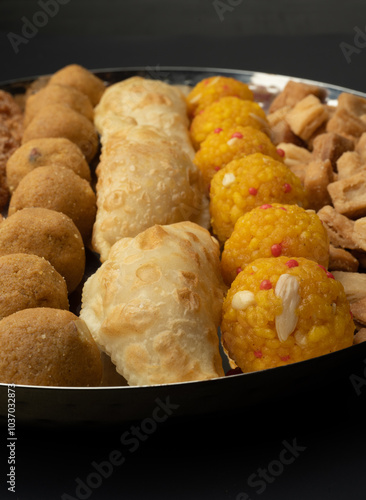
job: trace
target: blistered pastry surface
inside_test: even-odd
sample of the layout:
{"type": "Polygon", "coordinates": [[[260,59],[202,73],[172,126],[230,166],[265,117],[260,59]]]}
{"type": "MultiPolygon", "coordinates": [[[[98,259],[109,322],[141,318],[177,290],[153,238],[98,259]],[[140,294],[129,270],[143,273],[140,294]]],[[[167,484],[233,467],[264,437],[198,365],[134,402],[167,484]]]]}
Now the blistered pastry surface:
{"type": "Polygon", "coordinates": [[[124,237],[134,237],[140,232],[155,224],[165,225],[189,219],[205,227],[209,227],[208,201],[205,195],[200,174],[197,168],[176,143],[153,127],[143,126],[132,126],[123,128],[105,138],[103,145],[101,159],[97,169],[98,180],[97,187],[97,213],[93,231],[93,247],[100,254],[102,262],[107,258],[110,248],[115,242],[124,237]]]}
{"type": "Polygon", "coordinates": [[[84,285],[81,314],[95,339],[116,365],[118,372],[132,385],[146,385],[208,379],[224,375],[219,351],[217,331],[220,320],[224,290],[219,267],[219,247],[217,241],[212,238],[207,230],[191,222],[182,222],[164,226],[157,225],[132,238],[121,239],[112,247],[108,259],[84,285]]]}
{"type": "Polygon", "coordinates": [[[189,123],[185,98],[183,93],[179,88],[159,80],[148,79],[136,76],[117,83],[107,88],[95,110],[94,122],[99,133],[105,137],[120,129],[126,117],[134,119],[137,125],[152,125],[179,143],[182,149],[193,159],[194,155],[194,150],[191,143],[188,131],[189,123]]]}

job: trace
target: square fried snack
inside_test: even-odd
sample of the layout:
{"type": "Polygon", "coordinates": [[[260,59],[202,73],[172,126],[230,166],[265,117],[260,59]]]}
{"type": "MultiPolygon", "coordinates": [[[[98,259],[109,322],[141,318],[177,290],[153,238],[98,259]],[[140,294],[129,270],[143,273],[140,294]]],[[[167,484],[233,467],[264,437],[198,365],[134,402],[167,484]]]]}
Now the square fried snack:
{"type": "Polygon", "coordinates": [[[80,317],[85,321],[100,348],[110,356],[118,371],[127,381],[129,385],[149,385],[208,379],[223,376],[217,329],[220,322],[223,298],[225,290],[220,271],[218,243],[207,230],[191,222],[186,221],[165,226],[155,225],[133,238],[120,239],[111,249],[108,260],[88,279],[83,289],[80,317]]]}
{"type": "Polygon", "coordinates": [[[286,120],[294,134],[298,136],[305,141],[309,140],[310,138],[315,132],[328,118],[328,114],[326,106],[315,96],[310,94],[297,103],[286,115],[286,120]]]}
{"type": "Polygon", "coordinates": [[[323,101],[325,99],[326,95],[325,89],[322,88],[315,85],[311,85],[303,82],[298,82],[293,80],[289,80],[286,85],[282,92],[278,94],[271,104],[270,109],[270,113],[272,113],[284,106],[294,107],[297,103],[305,98],[309,95],[316,96],[319,100],[323,101]]]}
{"type": "Polygon", "coordinates": [[[351,218],[357,218],[366,216],[366,172],[359,172],[350,177],[333,182],[328,185],[328,190],[334,206],[337,212],[351,218]]]}

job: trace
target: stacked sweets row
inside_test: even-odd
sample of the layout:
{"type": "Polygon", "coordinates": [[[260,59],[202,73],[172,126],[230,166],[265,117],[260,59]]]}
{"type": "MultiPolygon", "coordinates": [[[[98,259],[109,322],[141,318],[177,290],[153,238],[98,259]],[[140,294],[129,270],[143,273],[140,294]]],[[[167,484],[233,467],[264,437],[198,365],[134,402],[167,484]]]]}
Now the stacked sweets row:
{"type": "MultiPolygon", "coordinates": [[[[8,158],[6,164],[6,185],[1,187],[10,194],[6,215],[0,224],[0,352],[0,377],[1,382],[37,385],[82,386],[99,385],[102,375],[102,364],[98,347],[84,322],[70,310],[70,303],[80,292],[86,261],[85,248],[89,245],[96,212],[95,194],[91,184],[92,178],[90,165],[98,150],[98,136],[93,123],[94,109],[105,89],[103,82],[81,66],[71,64],[45,79],[37,81],[37,87],[30,87],[21,110],[22,123],[21,141],[8,158]]],[[[8,101],[13,97],[3,94],[8,101]]]]}
{"type": "MultiPolygon", "coordinates": [[[[329,270],[329,238],[327,230],[316,212],[319,207],[303,179],[287,164],[288,136],[297,139],[289,144],[300,148],[301,139],[287,127],[287,137],[283,135],[283,124],[278,120],[276,129],[272,120],[254,100],[254,96],[247,85],[227,77],[217,76],[205,79],[197,84],[186,98],[191,119],[191,136],[196,149],[194,161],[203,173],[209,194],[212,231],[221,243],[221,268],[223,277],[229,289],[224,301],[221,328],[223,344],[233,367],[245,372],[283,365],[325,354],[352,345],[355,327],[344,287],[329,270]]],[[[313,132],[312,141],[321,130],[319,121],[312,120],[313,132]]],[[[321,90],[306,86],[301,88],[316,100],[315,93],[321,90]]],[[[298,124],[302,117],[292,107],[292,121],[298,124]]],[[[277,103],[284,97],[280,94],[277,103]]]]}

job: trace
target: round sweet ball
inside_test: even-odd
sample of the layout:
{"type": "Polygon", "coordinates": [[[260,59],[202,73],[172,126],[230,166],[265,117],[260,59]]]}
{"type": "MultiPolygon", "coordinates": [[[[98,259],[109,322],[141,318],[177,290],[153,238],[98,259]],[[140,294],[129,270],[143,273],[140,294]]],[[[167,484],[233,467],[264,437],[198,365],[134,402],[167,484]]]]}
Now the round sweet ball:
{"type": "Polygon", "coordinates": [[[44,386],[78,387],[99,386],[102,378],[102,364],[99,348],[90,333],[84,321],[69,311],[50,308],[35,308],[19,311],[0,320],[0,382],[5,383],[11,383],[23,385],[44,386]]]}
{"type": "Polygon", "coordinates": [[[87,95],[72,87],[64,85],[53,84],[51,85],[47,85],[36,93],[28,97],[25,106],[24,120],[23,123],[25,128],[41,109],[46,106],[52,104],[63,104],[71,108],[85,116],[88,119],[92,121],[94,114],[93,107],[87,95]]]}
{"type": "Polygon", "coordinates": [[[68,293],[74,291],[82,280],[85,269],[85,247],[80,233],[72,220],[65,214],[44,208],[25,208],[4,219],[0,224],[0,256],[17,253],[24,253],[37,255],[46,259],[66,281],[68,293]]]}
{"type": "Polygon", "coordinates": [[[67,310],[69,309],[68,295],[66,283],[64,279],[47,260],[36,255],[18,253],[20,254],[14,254],[4,255],[0,257],[0,319],[21,310],[38,307],[48,307],[67,310]]]}
{"type": "Polygon", "coordinates": [[[84,241],[89,240],[96,214],[96,196],[88,181],[82,178],[66,167],[44,166],[36,169],[28,173],[19,183],[10,200],[8,214],[11,215],[24,208],[37,207],[45,208],[63,213],[72,219],[79,231],[84,241]]]}
{"type": "Polygon", "coordinates": [[[6,168],[7,181],[10,192],[14,191],[23,177],[36,168],[43,166],[62,166],[71,169],[82,178],[90,182],[91,178],[90,168],[82,152],[79,147],[68,139],[59,137],[61,138],[42,138],[31,140],[17,148],[7,161],[6,168]]]}
{"type": "Polygon", "coordinates": [[[105,90],[105,86],[102,80],[85,68],[76,64],[70,64],[70,65],[63,67],[52,75],[49,82],[51,84],[57,84],[71,86],[86,94],[89,98],[93,106],[96,106],[99,102],[105,90]]]}
{"type": "Polygon", "coordinates": [[[353,344],[355,326],[350,311],[350,307],[342,284],[322,266],[312,260],[302,257],[290,258],[286,255],[277,257],[265,257],[254,260],[246,266],[239,273],[231,285],[223,303],[221,329],[223,345],[229,356],[244,373],[272,368],[310,359],[349,347],[353,344]]]}
{"type": "Polygon", "coordinates": [[[44,107],[40,110],[25,129],[22,138],[22,145],[30,140],[51,137],[49,138],[63,137],[68,139],[79,147],[83,153],[88,163],[93,159],[97,152],[99,143],[99,139],[93,123],[80,113],[62,104],[52,104],[44,107]]]}

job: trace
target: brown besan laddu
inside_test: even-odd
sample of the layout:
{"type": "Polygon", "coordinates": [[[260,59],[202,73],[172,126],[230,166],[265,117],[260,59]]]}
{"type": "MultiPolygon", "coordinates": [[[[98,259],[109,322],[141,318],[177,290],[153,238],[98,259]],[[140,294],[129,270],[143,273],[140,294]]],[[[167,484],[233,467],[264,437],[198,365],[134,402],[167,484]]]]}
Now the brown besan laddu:
{"type": "Polygon", "coordinates": [[[0,321],[0,382],[41,386],[99,386],[102,378],[102,363],[99,349],[84,321],[69,311],[46,307],[40,308],[24,309],[8,316],[0,321]]]}
{"type": "Polygon", "coordinates": [[[52,137],[64,137],[75,143],[82,151],[88,163],[93,159],[97,152],[99,144],[99,139],[93,123],[80,113],[62,104],[53,104],[42,107],[23,132],[22,145],[30,140],[34,139],[52,137]]]}
{"type": "Polygon", "coordinates": [[[69,306],[67,287],[65,280],[45,258],[35,255],[19,253],[15,254],[4,255],[0,257],[0,288],[1,292],[0,301],[0,319],[23,309],[38,307],[49,307],[68,310],[69,306]]]}
{"type": "Polygon", "coordinates": [[[90,238],[96,214],[96,196],[88,181],[82,178],[66,167],[46,166],[37,168],[26,175],[20,182],[14,192],[10,200],[8,214],[12,215],[20,209],[34,207],[41,207],[61,212],[71,218],[80,232],[84,242],[87,242],[90,238]]]}
{"type": "Polygon", "coordinates": [[[44,166],[60,166],[68,168],[72,170],[82,178],[90,182],[91,178],[90,168],[83,154],[78,146],[66,138],[39,138],[27,142],[14,151],[8,160],[6,166],[6,173],[9,189],[11,193],[14,191],[23,177],[36,168],[44,166]]]}
{"type": "Polygon", "coordinates": [[[71,219],[63,213],[43,208],[25,208],[9,216],[0,223],[0,256],[15,253],[21,253],[34,254],[44,258],[49,261],[60,275],[65,279],[69,293],[75,290],[83,278],[85,267],[85,247],[80,233],[71,219]]]}
{"type": "Polygon", "coordinates": [[[50,104],[63,104],[71,108],[80,113],[91,121],[93,121],[93,107],[87,95],[72,87],[63,85],[52,84],[47,85],[38,92],[28,97],[26,101],[24,115],[24,126],[26,127],[40,110],[44,107],[50,104]]]}
{"type": "Polygon", "coordinates": [[[49,84],[57,84],[70,86],[75,88],[88,96],[94,108],[99,103],[100,99],[104,92],[105,86],[102,80],[85,68],[77,64],[71,64],[62,68],[53,74],[49,80],[49,84]]]}

